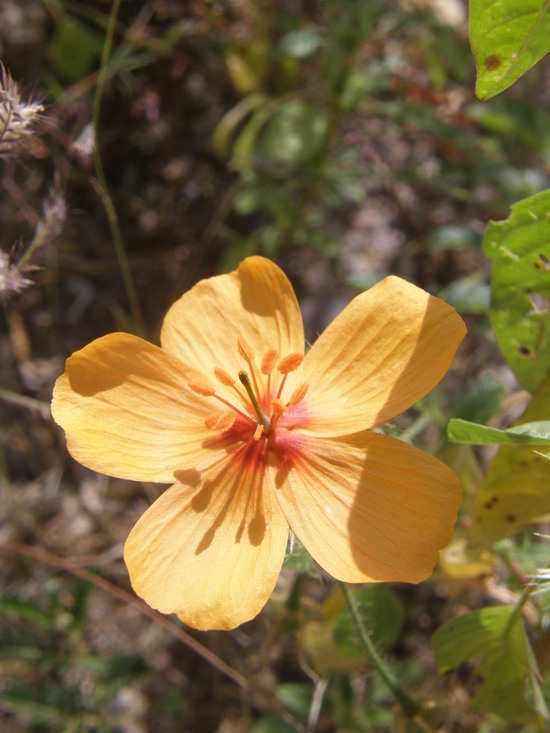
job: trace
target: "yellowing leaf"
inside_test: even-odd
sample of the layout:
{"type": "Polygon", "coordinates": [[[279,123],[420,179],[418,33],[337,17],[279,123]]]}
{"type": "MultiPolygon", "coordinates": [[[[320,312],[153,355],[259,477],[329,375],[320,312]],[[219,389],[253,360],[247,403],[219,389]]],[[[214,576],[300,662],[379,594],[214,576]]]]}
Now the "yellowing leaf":
{"type": "MultiPolygon", "coordinates": [[[[520,445],[503,445],[489,466],[475,501],[471,539],[473,543],[483,546],[492,545],[495,541],[511,534],[524,525],[539,519],[550,512],[550,461],[545,455],[547,449],[520,445]]],[[[532,400],[517,424],[522,424],[547,418],[550,413],[550,377],[548,377],[532,400]]]]}
{"type": "Polygon", "coordinates": [[[486,550],[479,551],[474,551],[467,542],[466,538],[458,538],[440,552],[439,568],[450,577],[457,580],[464,579],[472,579],[486,576],[492,571],[493,561],[492,555],[486,550]]]}

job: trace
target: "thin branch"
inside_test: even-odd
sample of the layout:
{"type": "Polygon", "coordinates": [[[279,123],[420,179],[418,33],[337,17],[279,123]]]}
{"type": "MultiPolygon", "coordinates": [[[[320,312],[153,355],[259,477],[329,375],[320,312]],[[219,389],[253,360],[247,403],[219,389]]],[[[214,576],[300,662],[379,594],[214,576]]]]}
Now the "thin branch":
{"type": "Polygon", "coordinates": [[[9,540],[0,540],[0,549],[10,552],[22,554],[31,557],[39,562],[59,568],[73,575],[81,578],[104,590],[124,602],[136,608],[139,612],[148,617],[163,627],[195,653],[206,661],[244,690],[249,692],[251,685],[247,679],[167,618],[151,608],[141,600],[103,578],[83,568],[77,566],[55,555],[44,549],[9,540]]]}

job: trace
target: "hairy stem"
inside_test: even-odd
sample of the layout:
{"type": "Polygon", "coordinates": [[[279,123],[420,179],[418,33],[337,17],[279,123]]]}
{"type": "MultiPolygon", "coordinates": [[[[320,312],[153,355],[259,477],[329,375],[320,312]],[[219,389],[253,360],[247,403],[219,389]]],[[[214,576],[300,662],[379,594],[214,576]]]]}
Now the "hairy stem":
{"type": "Polygon", "coordinates": [[[404,713],[409,717],[414,717],[420,709],[420,705],[410,697],[404,689],[399,681],[392,673],[386,665],[373,644],[361,617],[354,596],[346,583],[340,583],[342,591],[351,615],[358,631],[367,656],[377,672],[391,691],[400,705],[404,713]]]}

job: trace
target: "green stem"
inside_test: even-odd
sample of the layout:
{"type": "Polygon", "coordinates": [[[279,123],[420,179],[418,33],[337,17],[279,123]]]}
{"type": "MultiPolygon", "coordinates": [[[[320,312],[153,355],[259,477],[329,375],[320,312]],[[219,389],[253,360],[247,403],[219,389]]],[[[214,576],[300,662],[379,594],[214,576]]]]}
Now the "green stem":
{"type": "Polygon", "coordinates": [[[528,585],[523,591],[507,623],[505,631],[505,635],[509,633],[516,621],[521,615],[523,608],[526,604],[535,589],[535,585],[528,585]]]}
{"type": "Polygon", "coordinates": [[[368,657],[375,669],[397,700],[406,716],[413,717],[419,712],[420,705],[408,695],[397,678],[392,673],[388,668],[379,654],[371,640],[367,630],[359,613],[356,601],[350,589],[345,583],[340,583],[342,591],[350,612],[358,631],[365,650],[368,657]]]}
{"type": "Polygon", "coordinates": [[[93,157],[98,187],[98,192],[106,211],[115,249],[133,319],[139,334],[144,332],[143,320],[122,237],[115,208],[111,197],[108,188],[97,141],[98,135],[98,127],[102,93],[106,75],[107,65],[112,45],[115,26],[121,0],[114,0],[105,39],[96,89],[94,97],[92,113],[92,121],[95,137],[95,143],[93,147],[93,157]]]}

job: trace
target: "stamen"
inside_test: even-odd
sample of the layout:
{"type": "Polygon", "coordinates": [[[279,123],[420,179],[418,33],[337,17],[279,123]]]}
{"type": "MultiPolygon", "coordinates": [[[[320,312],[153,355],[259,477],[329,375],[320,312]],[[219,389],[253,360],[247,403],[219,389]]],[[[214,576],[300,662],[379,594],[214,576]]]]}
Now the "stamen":
{"type": "Polygon", "coordinates": [[[276,397],[280,399],[288,373],[289,373],[297,369],[301,364],[305,356],[297,352],[293,352],[282,359],[277,366],[278,371],[283,375],[277,391],[276,397]]]}
{"type": "Polygon", "coordinates": [[[257,402],[261,402],[261,395],[255,373],[254,367],[253,365],[254,353],[250,346],[239,336],[237,340],[237,348],[239,353],[247,363],[249,368],[253,383],[257,402]]]}
{"type": "Polygon", "coordinates": [[[254,393],[248,374],[243,371],[239,371],[239,378],[246,390],[258,419],[258,421],[266,430],[269,428],[270,422],[269,418],[263,413],[258,403],[258,401],[254,393]]]}
{"type": "Polygon", "coordinates": [[[210,397],[215,395],[215,389],[207,385],[196,383],[188,383],[189,389],[199,395],[204,396],[210,397]]]}
{"type": "Polygon", "coordinates": [[[215,429],[218,421],[220,417],[219,413],[215,413],[215,414],[210,415],[206,418],[204,423],[206,428],[209,429],[215,429]]]}
{"type": "Polygon", "coordinates": [[[280,417],[287,409],[286,405],[278,398],[274,398],[271,402],[272,415],[276,417],[280,417]]]}
{"type": "Polygon", "coordinates": [[[260,424],[257,424],[254,434],[253,438],[256,442],[257,441],[261,438],[262,435],[264,430],[264,426],[260,424]]]}
{"type": "Polygon", "coordinates": [[[301,364],[304,358],[304,356],[298,352],[294,352],[281,359],[277,367],[279,372],[284,375],[296,370],[301,364]]]}
{"type": "Polygon", "coordinates": [[[249,363],[254,359],[254,353],[250,346],[239,336],[237,340],[237,348],[239,353],[246,362],[249,363]]]}
{"type": "Polygon", "coordinates": [[[234,425],[236,418],[235,414],[230,411],[224,413],[213,415],[205,420],[205,426],[210,429],[215,429],[220,430],[223,432],[229,430],[234,425]]]}
{"type": "Polygon", "coordinates": [[[307,382],[304,382],[295,389],[290,398],[289,404],[295,405],[302,401],[306,394],[308,390],[309,386],[307,382]]]}
{"type": "Polygon", "coordinates": [[[224,385],[230,387],[234,386],[235,381],[227,372],[222,369],[215,367],[214,369],[214,373],[217,379],[224,385]]]}
{"type": "Polygon", "coordinates": [[[250,423],[254,424],[254,421],[251,416],[245,413],[223,397],[217,394],[213,388],[206,385],[195,383],[188,383],[188,387],[197,394],[207,397],[213,397],[221,402],[237,414],[250,423]]]}
{"type": "Polygon", "coordinates": [[[235,424],[236,416],[233,412],[230,411],[223,413],[219,416],[217,421],[215,425],[215,428],[223,432],[228,430],[235,424]]]}
{"type": "Polygon", "coordinates": [[[278,357],[278,352],[274,349],[269,349],[265,354],[262,359],[261,366],[261,371],[265,376],[271,373],[275,365],[275,363],[278,357]]]}

